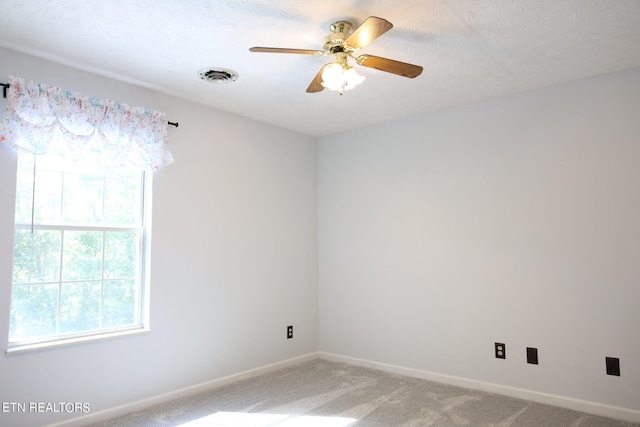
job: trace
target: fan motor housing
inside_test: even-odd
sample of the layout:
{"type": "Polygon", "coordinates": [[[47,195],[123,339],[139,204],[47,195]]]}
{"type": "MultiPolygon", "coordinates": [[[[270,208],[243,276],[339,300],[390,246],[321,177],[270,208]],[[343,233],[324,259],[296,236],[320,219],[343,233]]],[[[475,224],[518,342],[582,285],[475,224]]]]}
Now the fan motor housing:
{"type": "Polygon", "coordinates": [[[323,48],[327,53],[346,52],[354,51],[345,42],[345,40],[349,35],[353,25],[347,21],[336,21],[329,26],[332,33],[325,37],[323,48]]]}

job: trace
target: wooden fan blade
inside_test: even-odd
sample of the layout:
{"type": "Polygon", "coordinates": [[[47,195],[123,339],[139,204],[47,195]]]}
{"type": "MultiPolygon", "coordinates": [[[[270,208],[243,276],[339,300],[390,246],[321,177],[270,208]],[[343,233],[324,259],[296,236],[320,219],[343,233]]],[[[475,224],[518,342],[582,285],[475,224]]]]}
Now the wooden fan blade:
{"type": "Polygon", "coordinates": [[[364,47],[383,34],[390,30],[393,26],[389,21],[375,16],[370,16],[345,39],[346,44],[356,49],[364,47]]]}
{"type": "Polygon", "coordinates": [[[316,93],[321,91],[325,88],[322,84],[323,80],[322,78],[322,74],[326,66],[325,64],[316,75],[309,86],[306,91],[308,93],[316,93]]]}
{"type": "Polygon", "coordinates": [[[365,54],[356,58],[356,62],[360,65],[367,67],[372,68],[410,78],[414,78],[420,75],[423,71],[423,67],[398,61],[380,57],[365,54]]]}
{"type": "Polygon", "coordinates": [[[325,55],[325,52],[320,50],[296,49],[283,48],[263,47],[253,47],[249,49],[252,52],[277,53],[301,54],[316,55],[325,55]]]}

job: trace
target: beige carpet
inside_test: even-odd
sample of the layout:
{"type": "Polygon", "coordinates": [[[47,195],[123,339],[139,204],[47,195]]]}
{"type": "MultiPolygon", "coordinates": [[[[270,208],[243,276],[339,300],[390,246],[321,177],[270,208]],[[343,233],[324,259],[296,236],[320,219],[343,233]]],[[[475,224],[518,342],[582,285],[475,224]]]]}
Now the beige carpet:
{"type": "Polygon", "coordinates": [[[423,426],[446,427],[452,426],[489,427],[628,427],[640,425],[605,418],[551,406],[391,374],[371,369],[318,359],[214,389],[94,425],[102,427],[155,426],[296,427],[412,427],[423,426]]]}

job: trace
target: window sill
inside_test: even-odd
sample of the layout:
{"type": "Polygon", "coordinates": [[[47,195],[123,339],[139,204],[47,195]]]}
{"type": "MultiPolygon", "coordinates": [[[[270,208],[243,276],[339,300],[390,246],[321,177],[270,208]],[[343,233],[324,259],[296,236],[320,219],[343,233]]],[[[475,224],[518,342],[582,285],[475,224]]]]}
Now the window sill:
{"type": "Polygon", "coordinates": [[[142,334],[150,333],[150,328],[139,328],[136,329],[99,334],[88,336],[71,338],[45,342],[29,344],[23,344],[11,346],[6,350],[6,354],[12,354],[49,349],[96,341],[99,341],[121,337],[142,334]]]}

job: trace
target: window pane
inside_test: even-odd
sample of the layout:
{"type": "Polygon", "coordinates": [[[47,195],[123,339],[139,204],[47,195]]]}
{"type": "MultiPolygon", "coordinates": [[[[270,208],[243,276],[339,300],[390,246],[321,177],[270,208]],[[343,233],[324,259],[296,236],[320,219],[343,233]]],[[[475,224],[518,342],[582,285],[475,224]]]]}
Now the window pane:
{"type": "Polygon", "coordinates": [[[34,155],[26,152],[24,151],[20,151],[19,149],[18,154],[18,159],[17,157],[18,163],[18,168],[33,169],[34,161],[34,155]]]}
{"type": "Polygon", "coordinates": [[[10,341],[12,341],[54,335],[56,332],[56,319],[57,311],[58,289],[57,285],[46,284],[48,285],[14,285],[12,291],[10,329],[10,341]]]}
{"type": "Polygon", "coordinates": [[[61,213],[60,204],[61,206],[62,176],[61,172],[36,171],[35,196],[35,206],[34,219],[36,223],[59,223],[61,213]]]}
{"type": "Polygon", "coordinates": [[[48,222],[49,223],[56,223],[60,221],[61,185],[62,174],[59,172],[54,172],[38,169],[35,175],[35,198],[33,198],[34,182],[33,163],[24,168],[20,167],[17,174],[16,199],[16,213],[15,218],[18,223],[31,223],[32,207],[34,208],[34,218],[36,223],[48,222]]]}
{"type": "Polygon", "coordinates": [[[78,224],[93,224],[97,225],[102,224],[103,214],[103,180],[102,176],[88,176],[69,174],[65,174],[64,181],[63,219],[65,223],[78,224]]]}
{"type": "Polygon", "coordinates": [[[107,179],[105,182],[105,224],[127,226],[134,226],[139,223],[140,205],[140,183],[141,181],[139,176],[134,176],[133,179],[107,179]]]}
{"type": "Polygon", "coordinates": [[[26,169],[18,168],[17,174],[16,193],[15,219],[17,223],[31,223],[32,208],[33,200],[33,169],[26,169]]]}
{"type": "Polygon", "coordinates": [[[103,231],[65,231],[64,234],[62,276],[63,281],[101,279],[102,259],[103,231]]]}
{"type": "Polygon", "coordinates": [[[103,327],[114,327],[131,325],[137,322],[135,315],[136,311],[137,297],[136,291],[137,285],[135,280],[121,280],[119,281],[105,281],[103,289],[103,317],[102,321],[103,327]]]}
{"type": "Polygon", "coordinates": [[[99,329],[100,294],[100,282],[85,282],[81,283],[64,283],[61,285],[60,304],[60,334],[99,329]]]}
{"type": "Polygon", "coordinates": [[[138,257],[138,233],[132,232],[107,232],[105,235],[105,255],[104,278],[131,278],[136,277],[137,273],[138,257]]]}
{"type": "Polygon", "coordinates": [[[61,231],[43,231],[37,230],[32,233],[30,230],[23,230],[19,229],[15,231],[14,244],[14,258],[13,283],[46,282],[59,280],[60,264],[61,231]]]}
{"type": "Polygon", "coordinates": [[[148,177],[145,173],[110,170],[85,162],[68,163],[54,156],[37,157],[34,196],[34,156],[19,152],[17,174],[14,247],[14,262],[9,334],[10,347],[65,338],[70,335],[87,336],[112,330],[141,327],[146,314],[142,313],[144,294],[142,287],[144,264],[143,235],[144,182],[148,177]],[[34,222],[32,226],[32,207],[34,222]]]}

